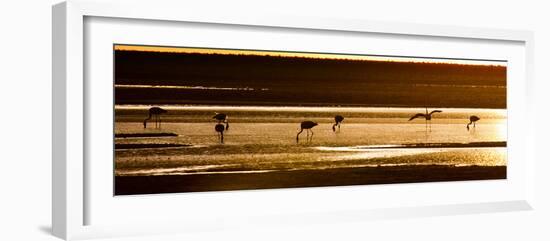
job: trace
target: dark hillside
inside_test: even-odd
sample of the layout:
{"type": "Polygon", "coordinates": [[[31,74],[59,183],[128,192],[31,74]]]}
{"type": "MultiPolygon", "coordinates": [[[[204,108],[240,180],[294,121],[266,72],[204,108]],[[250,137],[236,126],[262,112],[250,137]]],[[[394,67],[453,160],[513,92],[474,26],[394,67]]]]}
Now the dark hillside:
{"type": "Polygon", "coordinates": [[[241,90],[183,89],[150,89],[116,88],[116,100],[117,104],[134,103],[201,103],[236,104],[327,105],[364,105],[470,107],[506,108],[506,67],[498,66],[466,65],[431,63],[393,62],[350,60],[320,59],[297,57],[285,57],[245,55],[193,54],[129,51],[115,51],[115,84],[120,85],[151,85],[196,86],[223,88],[237,88],[241,90]]]}

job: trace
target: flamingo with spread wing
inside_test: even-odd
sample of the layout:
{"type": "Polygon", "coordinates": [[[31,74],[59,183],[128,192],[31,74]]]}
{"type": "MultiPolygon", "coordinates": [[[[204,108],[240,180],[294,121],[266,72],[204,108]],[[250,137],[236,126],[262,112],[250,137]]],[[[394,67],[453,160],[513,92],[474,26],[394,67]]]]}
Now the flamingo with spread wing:
{"type": "Polygon", "coordinates": [[[431,132],[431,123],[432,115],[435,113],[440,113],[443,111],[439,110],[434,110],[428,113],[428,109],[426,106],[426,110],[425,113],[418,113],[413,116],[409,119],[409,121],[413,120],[417,118],[424,118],[426,123],[426,129],[428,129],[428,122],[430,123],[429,128],[431,132]]]}

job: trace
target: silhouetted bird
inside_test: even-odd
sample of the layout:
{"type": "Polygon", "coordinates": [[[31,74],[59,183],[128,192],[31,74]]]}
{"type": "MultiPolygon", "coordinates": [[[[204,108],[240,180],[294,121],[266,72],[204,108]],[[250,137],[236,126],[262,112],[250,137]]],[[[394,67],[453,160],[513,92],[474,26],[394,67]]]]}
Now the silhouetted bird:
{"type": "Polygon", "coordinates": [[[338,131],[340,131],[340,125],[344,119],[344,117],[340,115],[336,115],[334,118],[335,120],[335,124],[332,126],[333,132],[336,132],[336,126],[338,127],[338,131]]]}
{"type": "Polygon", "coordinates": [[[147,128],[147,121],[154,117],[155,119],[155,128],[159,128],[161,127],[161,122],[160,115],[163,114],[167,113],[167,110],[163,109],[159,107],[151,107],[149,110],[149,114],[147,118],[143,121],[143,124],[144,128],[147,128]],[[158,127],[157,126],[158,124],[158,127]]]}
{"type": "Polygon", "coordinates": [[[222,113],[216,113],[214,117],[213,115],[213,119],[215,119],[219,122],[217,123],[223,123],[227,124],[225,126],[225,130],[228,130],[229,128],[228,119],[227,121],[228,117],[226,114],[222,113]]]}
{"type": "Polygon", "coordinates": [[[443,111],[439,110],[434,110],[429,113],[428,114],[428,110],[426,107],[426,112],[424,113],[418,113],[411,117],[409,120],[410,121],[416,118],[424,118],[426,122],[426,129],[428,129],[428,121],[430,121],[430,131],[431,129],[431,124],[432,114],[436,113],[440,113],[443,111]]]}
{"type": "Polygon", "coordinates": [[[307,134],[306,138],[309,142],[310,141],[309,132],[311,132],[311,141],[313,136],[312,128],[318,125],[318,123],[311,121],[303,121],[300,126],[301,128],[301,129],[297,134],[296,141],[298,144],[299,140],[299,136],[303,131],[305,129],[307,134]]]}
{"type": "Polygon", "coordinates": [[[220,123],[219,123],[215,125],[215,131],[218,132],[219,140],[220,138],[220,143],[224,144],[224,138],[223,133],[225,129],[224,125],[220,123]]]}
{"type": "Polygon", "coordinates": [[[470,122],[468,123],[466,127],[468,131],[469,129],[470,131],[470,127],[469,127],[472,123],[475,129],[476,124],[475,123],[479,120],[481,119],[477,116],[473,115],[469,117],[470,122]]]}

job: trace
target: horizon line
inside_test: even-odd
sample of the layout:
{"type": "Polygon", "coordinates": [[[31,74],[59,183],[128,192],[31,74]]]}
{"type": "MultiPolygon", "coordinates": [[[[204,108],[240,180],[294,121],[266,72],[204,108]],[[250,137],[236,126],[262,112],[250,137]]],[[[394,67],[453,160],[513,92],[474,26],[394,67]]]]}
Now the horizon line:
{"type": "Polygon", "coordinates": [[[113,51],[129,51],[152,52],[169,53],[204,54],[237,55],[261,56],[306,58],[324,59],[347,60],[370,61],[393,62],[431,63],[453,64],[462,65],[493,66],[506,67],[507,61],[503,60],[477,59],[452,58],[438,57],[393,56],[385,55],[350,54],[336,53],[295,52],[287,51],[263,50],[234,49],[216,48],[181,47],[173,46],[138,45],[130,44],[115,44],[113,46],[113,51]]]}

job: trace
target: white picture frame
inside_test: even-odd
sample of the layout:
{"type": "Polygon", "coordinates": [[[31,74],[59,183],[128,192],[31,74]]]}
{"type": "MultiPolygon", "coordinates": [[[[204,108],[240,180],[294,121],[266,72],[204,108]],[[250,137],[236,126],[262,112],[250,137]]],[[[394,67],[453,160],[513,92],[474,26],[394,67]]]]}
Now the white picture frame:
{"type": "MultiPolygon", "coordinates": [[[[254,225],[290,225],[301,222],[320,223],[340,222],[348,220],[364,220],[522,210],[532,210],[534,187],[534,131],[523,116],[532,112],[529,107],[533,69],[533,35],[530,31],[488,29],[402,23],[374,22],[361,20],[306,18],[271,15],[209,15],[207,10],[189,9],[182,3],[175,2],[155,6],[156,11],[150,11],[150,5],[143,2],[125,3],[121,1],[102,2],[73,0],[53,6],[53,119],[52,218],[53,234],[64,239],[77,239],[161,233],[189,232],[250,224],[250,219],[254,220],[254,225]],[[135,219],[137,223],[107,222],[90,222],[90,216],[112,215],[114,221],[117,216],[123,216],[125,211],[107,208],[107,204],[95,196],[91,183],[94,179],[89,169],[98,168],[85,160],[89,154],[90,145],[86,140],[88,118],[97,118],[90,115],[90,105],[86,102],[89,87],[85,81],[88,66],[86,46],[86,19],[102,18],[141,23],[154,22],[150,27],[165,24],[204,24],[223,25],[224,29],[248,27],[263,31],[274,31],[299,30],[306,33],[313,30],[316,34],[341,33],[363,33],[410,37],[481,41],[490,44],[495,41],[520,47],[514,55],[518,59],[510,68],[518,69],[508,91],[509,96],[515,96],[510,114],[509,129],[512,125],[516,131],[509,133],[509,148],[514,150],[514,156],[523,160],[507,167],[514,172],[510,178],[501,182],[491,182],[483,188],[514,186],[507,194],[492,199],[471,197],[464,199],[449,197],[445,200],[429,202],[412,201],[407,204],[397,202],[372,208],[359,208],[359,204],[350,204],[348,208],[341,209],[298,203],[296,207],[310,206],[308,209],[285,211],[293,208],[284,202],[266,210],[252,205],[245,210],[242,206],[230,211],[215,208],[205,215],[190,213],[189,219],[179,219],[177,211],[171,216],[153,216],[146,214],[156,225],[149,223],[139,226],[140,218],[135,219]]],[[[320,197],[340,195],[363,195],[364,188],[355,186],[321,189],[302,189],[216,192],[211,194],[159,195],[117,198],[116,202],[136,208],[145,208],[160,205],[174,206],[184,198],[195,204],[207,205],[211,202],[223,200],[227,202],[245,200],[273,203],[280,197],[298,197],[307,201],[308,196],[320,197]]],[[[419,188],[428,193],[451,187],[461,189],[474,187],[476,182],[458,183],[383,185],[369,187],[370,193],[382,190],[409,191],[419,188]]],[[[340,203],[343,198],[332,200],[340,203]]],[[[106,173],[111,170],[99,170],[106,173]]]]}

